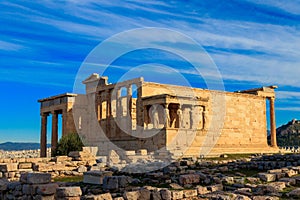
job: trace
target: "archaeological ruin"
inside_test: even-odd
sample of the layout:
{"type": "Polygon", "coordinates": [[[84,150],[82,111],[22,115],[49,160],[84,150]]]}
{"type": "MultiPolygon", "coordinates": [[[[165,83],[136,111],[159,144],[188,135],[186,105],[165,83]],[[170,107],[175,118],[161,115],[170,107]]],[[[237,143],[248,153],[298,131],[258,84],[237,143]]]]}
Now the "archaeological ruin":
{"type": "Polygon", "coordinates": [[[47,131],[47,117],[52,114],[51,147],[54,151],[58,141],[58,116],[62,115],[62,135],[75,132],[79,134],[86,146],[97,147],[97,155],[108,155],[110,150],[123,151],[127,154],[131,152],[145,152],[149,154],[164,156],[170,156],[175,158],[192,156],[197,157],[223,154],[228,153],[250,153],[277,152],[275,113],[274,103],[276,86],[271,86],[235,92],[227,92],[148,82],[141,78],[132,79],[112,84],[108,82],[108,77],[102,77],[97,74],[93,74],[82,83],[86,85],[86,94],[73,94],[69,93],[40,99],[41,129],[41,157],[46,157],[47,131]],[[267,143],[267,114],[269,116],[271,135],[271,144],[267,143]]]}

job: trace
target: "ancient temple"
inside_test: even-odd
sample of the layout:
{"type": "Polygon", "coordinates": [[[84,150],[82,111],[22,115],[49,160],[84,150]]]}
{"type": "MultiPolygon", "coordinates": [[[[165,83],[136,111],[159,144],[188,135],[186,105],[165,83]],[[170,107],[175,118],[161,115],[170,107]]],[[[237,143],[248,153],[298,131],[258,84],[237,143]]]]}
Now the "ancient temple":
{"type": "Polygon", "coordinates": [[[274,105],[276,86],[271,86],[235,92],[216,91],[197,88],[147,82],[142,78],[138,78],[124,81],[113,84],[108,84],[108,77],[101,77],[97,74],[93,74],[82,83],[86,85],[86,94],[72,94],[68,93],[39,100],[41,104],[41,157],[46,156],[47,116],[52,115],[52,131],[51,144],[53,151],[56,147],[58,138],[58,115],[62,115],[62,135],[74,132],[79,133],[85,145],[98,146],[98,155],[107,155],[109,150],[125,151],[145,149],[149,152],[165,151],[176,157],[190,156],[215,155],[225,153],[246,153],[273,152],[277,151],[276,138],[275,110],[274,105]],[[270,115],[271,145],[267,144],[267,115],[270,115]],[[270,108],[266,109],[268,104],[270,108]]]}

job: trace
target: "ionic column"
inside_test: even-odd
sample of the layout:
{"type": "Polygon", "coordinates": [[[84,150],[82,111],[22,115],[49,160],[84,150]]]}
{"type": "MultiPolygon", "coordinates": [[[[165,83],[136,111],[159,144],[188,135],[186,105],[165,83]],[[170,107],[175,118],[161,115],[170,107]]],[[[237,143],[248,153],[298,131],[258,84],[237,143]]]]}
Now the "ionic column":
{"type": "Polygon", "coordinates": [[[143,112],[142,97],[142,85],[137,85],[137,94],[136,111],[136,116],[137,126],[138,126],[142,127],[144,123],[143,114],[144,110],[143,112]]]}
{"type": "Polygon", "coordinates": [[[276,98],[272,97],[270,99],[269,97],[270,107],[270,121],[271,137],[271,146],[273,147],[277,147],[276,134],[276,128],[275,111],[275,107],[274,103],[275,99],[276,98]]]}
{"type": "Polygon", "coordinates": [[[46,157],[47,155],[47,119],[48,113],[42,113],[41,116],[41,129],[40,146],[40,157],[46,157]]]}
{"type": "Polygon", "coordinates": [[[127,112],[127,116],[131,117],[129,116],[131,116],[132,106],[132,86],[130,85],[128,86],[127,87],[127,107],[128,111],[127,112]]]}
{"type": "Polygon", "coordinates": [[[102,114],[102,95],[103,94],[99,93],[98,100],[98,121],[100,121],[101,120],[103,115],[102,114]]]}
{"type": "Polygon", "coordinates": [[[111,115],[111,95],[109,90],[108,90],[104,93],[106,93],[106,118],[106,135],[109,131],[110,133],[110,129],[111,115]]]}
{"type": "Polygon", "coordinates": [[[120,100],[121,96],[121,90],[120,88],[116,88],[117,92],[116,93],[116,110],[117,114],[116,112],[117,117],[121,117],[123,114],[124,113],[120,113],[124,111],[121,109],[121,98],[120,100]]]}
{"type": "Polygon", "coordinates": [[[132,131],[132,117],[131,119],[132,115],[132,87],[133,86],[129,85],[127,87],[127,128],[126,126],[128,133],[132,131]]]}
{"type": "Polygon", "coordinates": [[[52,127],[51,144],[51,154],[53,157],[56,150],[58,139],[58,113],[54,111],[52,113],[51,111],[52,117],[52,127]]]}
{"type": "Polygon", "coordinates": [[[96,99],[96,106],[97,116],[97,120],[100,121],[101,119],[101,113],[102,109],[101,108],[100,97],[100,93],[98,93],[96,99]]]}
{"type": "Polygon", "coordinates": [[[144,122],[145,126],[144,129],[148,129],[149,119],[147,108],[147,106],[144,106],[143,110],[144,114],[144,122]]]}
{"type": "Polygon", "coordinates": [[[62,136],[64,136],[68,134],[67,132],[68,130],[67,125],[68,127],[68,116],[67,109],[63,109],[62,114],[62,136]]]}

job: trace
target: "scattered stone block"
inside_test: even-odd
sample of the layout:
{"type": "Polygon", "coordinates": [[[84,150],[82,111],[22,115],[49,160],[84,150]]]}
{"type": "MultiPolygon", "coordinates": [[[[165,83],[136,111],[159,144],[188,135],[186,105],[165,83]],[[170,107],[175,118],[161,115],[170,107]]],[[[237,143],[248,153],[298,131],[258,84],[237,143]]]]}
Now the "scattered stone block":
{"type": "Polygon", "coordinates": [[[255,200],[279,200],[279,197],[273,196],[253,196],[252,199],[255,200]]]}
{"type": "Polygon", "coordinates": [[[56,196],[60,198],[65,197],[78,197],[82,195],[82,191],[81,191],[80,187],[58,187],[56,190],[56,196]]]}
{"type": "Polygon", "coordinates": [[[83,166],[85,165],[80,165],[77,170],[79,173],[87,172],[87,167],[83,166]]]}
{"type": "Polygon", "coordinates": [[[160,195],[160,190],[156,189],[151,191],[151,196],[153,200],[162,200],[161,193],[160,195]]]}
{"type": "Polygon", "coordinates": [[[54,159],[54,160],[56,163],[70,161],[72,160],[72,157],[64,156],[56,156],[54,159]]]}
{"type": "Polygon", "coordinates": [[[8,172],[17,171],[18,169],[18,163],[1,163],[0,166],[0,171],[3,172],[8,172]]]}
{"type": "Polygon", "coordinates": [[[144,188],[143,188],[138,191],[139,193],[139,198],[137,199],[150,200],[151,196],[151,192],[148,190],[144,188]]]}
{"type": "Polygon", "coordinates": [[[300,198],[300,188],[297,188],[291,191],[292,192],[287,193],[288,197],[296,198],[300,198]]]}
{"type": "Polygon", "coordinates": [[[26,195],[34,195],[34,193],[32,185],[26,184],[25,183],[22,187],[22,193],[26,195]]]}
{"type": "Polygon", "coordinates": [[[183,196],[184,198],[188,198],[197,196],[197,190],[193,189],[189,190],[183,190],[183,196]]]}
{"type": "Polygon", "coordinates": [[[170,200],[172,198],[172,194],[170,190],[166,189],[161,189],[160,192],[162,199],[163,200],[170,200]]]}
{"type": "Polygon", "coordinates": [[[125,155],[130,156],[135,156],[136,154],[134,150],[132,151],[125,151],[125,155]]]}
{"type": "Polygon", "coordinates": [[[51,174],[47,173],[23,173],[25,174],[21,174],[20,180],[22,183],[33,184],[46,184],[51,182],[51,174]]]}
{"type": "Polygon", "coordinates": [[[178,199],[182,199],[183,197],[183,191],[171,191],[172,197],[172,199],[177,200],[178,199]]]}
{"type": "Polygon", "coordinates": [[[258,177],[263,181],[268,182],[275,181],[276,179],[276,174],[264,173],[258,173],[258,177]]]}
{"type": "Polygon", "coordinates": [[[102,185],[103,183],[104,176],[112,176],[112,173],[114,172],[108,171],[87,171],[89,172],[84,172],[84,176],[83,181],[85,183],[93,184],[102,185]]]}
{"type": "Polygon", "coordinates": [[[139,192],[137,191],[127,191],[123,193],[123,196],[125,200],[138,200],[139,198],[139,192]]]}
{"type": "Polygon", "coordinates": [[[120,157],[115,150],[112,150],[109,152],[108,161],[111,165],[114,164],[118,164],[120,161],[120,157]]]}
{"type": "Polygon", "coordinates": [[[211,191],[212,192],[218,191],[222,191],[223,189],[223,185],[221,184],[215,184],[217,185],[212,185],[207,187],[207,189],[211,191]]]}
{"type": "Polygon", "coordinates": [[[287,177],[291,177],[297,175],[298,173],[298,171],[291,169],[289,171],[288,169],[285,173],[287,177]]]}
{"type": "Polygon", "coordinates": [[[44,195],[52,195],[56,193],[56,189],[58,188],[58,184],[54,183],[50,183],[50,184],[37,185],[37,190],[36,188],[37,194],[44,195]]]}
{"type": "Polygon", "coordinates": [[[199,186],[197,186],[197,189],[198,195],[203,195],[209,193],[211,192],[209,191],[208,191],[207,187],[199,186]]]}
{"type": "Polygon", "coordinates": [[[4,191],[8,188],[7,187],[8,182],[3,179],[0,179],[0,192],[4,191]]]}
{"type": "Polygon", "coordinates": [[[187,174],[183,175],[180,175],[179,178],[179,183],[182,185],[191,184],[195,184],[200,182],[200,175],[196,174],[187,174]]]}
{"type": "Polygon", "coordinates": [[[174,183],[171,183],[169,186],[173,189],[179,190],[184,189],[183,187],[178,184],[174,183]]]}
{"type": "Polygon", "coordinates": [[[97,146],[93,147],[91,146],[87,146],[89,147],[84,147],[82,148],[83,152],[89,152],[92,156],[96,156],[98,151],[98,147],[97,146]]]}
{"type": "Polygon", "coordinates": [[[140,149],[136,151],[137,156],[138,155],[147,156],[147,149],[140,149]]]}
{"type": "Polygon", "coordinates": [[[56,200],[55,197],[55,195],[50,195],[44,196],[40,195],[36,195],[35,198],[37,200],[56,200]]]}
{"type": "Polygon", "coordinates": [[[270,186],[274,188],[277,192],[282,191],[286,188],[286,186],[285,182],[271,182],[273,183],[268,183],[267,186],[270,186]]]}
{"type": "Polygon", "coordinates": [[[285,182],[286,186],[292,186],[296,185],[296,179],[292,178],[282,178],[278,180],[281,182],[285,182]]]}
{"type": "MultiPolygon", "coordinates": [[[[113,199],[110,193],[104,193],[106,194],[92,195],[85,196],[85,198],[83,199],[88,200],[113,200],[113,199]]],[[[114,200],[116,199],[115,197],[114,200]]]]}
{"type": "Polygon", "coordinates": [[[18,168],[21,169],[31,169],[32,167],[32,163],[28,162],[27,163],[25,162],[23,163],[19,163],[18,168]]]}
{"type": "MultiPolygon", "coordinates": [[[[113,198],[113,200],[124,200],[124,198],[122,197],[117,197],[113,198]]],[[[154,200],[154,199],[153,198],[153,200],[154,200]]]]}

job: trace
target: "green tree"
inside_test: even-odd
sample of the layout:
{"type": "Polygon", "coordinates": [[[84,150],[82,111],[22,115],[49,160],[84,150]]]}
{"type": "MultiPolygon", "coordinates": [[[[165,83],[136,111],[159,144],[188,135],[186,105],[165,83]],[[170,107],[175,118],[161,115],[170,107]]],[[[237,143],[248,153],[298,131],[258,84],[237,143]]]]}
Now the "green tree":
{"type": "Polygon", "coordinates": [[[77,133],[69,133],[61,138],[58,143],[57,146],[55,154],[55,156],[64,155],[68,155],[69,152],[74,151],[82,151],[82,147],[84,146],[82,142],[82,141],[77,133]]]}

